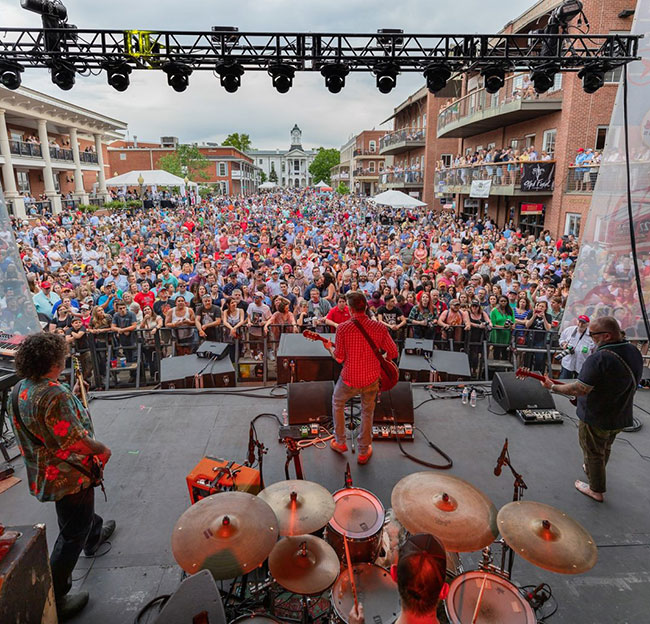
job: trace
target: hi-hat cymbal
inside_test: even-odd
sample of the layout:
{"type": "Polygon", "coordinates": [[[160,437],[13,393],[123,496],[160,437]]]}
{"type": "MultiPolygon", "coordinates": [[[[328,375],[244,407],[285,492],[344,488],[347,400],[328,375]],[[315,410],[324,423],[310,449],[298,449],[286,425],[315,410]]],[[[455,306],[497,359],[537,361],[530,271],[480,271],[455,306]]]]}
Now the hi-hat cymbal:
{"type": "Polygon", "coordinates": [[[324,527],[333,516],[335,508],[334,499],[328,490],[316,483],[303,480],[287,480],[270,485],[260,492],[258,496],[267,502],[273,510],[278,520],[280,536],[292,536],[312,533],[324,527]]]}
{"type": "Polygon", "coordinates": [[[440,539],[447,550],[454,552],[470,552],[482,549],[492,543],[498,535],[496,522],[497,510],[490,500],[480,491],[468,482],[460,478],[431,471],[425,471],[410,474],[399,481],[392,491],[391,501],[394,512],[400,523],[411,533],[429,533],[440,539]]]}
{"type": "Polygon", "coordinates": [[[303,595],[315,595],[326,591],[335,581],[340,571],[340,562],[334,549],[325,541],[312,535],[302,535],[283,538],[277,542],[269,557],[269,570],[277,583],[292,593],[303,595]]]}
{"type": "Polygon", "coordinates": [[[181,515],[174,528],[172,536],[172,552],[179,565],[190,575],[207,568],[216,579],[230,579],[247,573],[260,566],[270,553],[278,538],[278,524],[274,512],[267,503],[258,497],[244,492],[235,491],[215,494],[201,500],[190,507],[181,515]]]}
{"type": "Polygon", "coordinates": [[[515,552],[531,563],[544,569],[563,574],[577,574],[590,570],[597,562],[597,547],[591,535],[576,521],[563,512],[549,505],[532,501],[519,501],[508,503],[498,512],[497,523],[502,536],[507,545],[515,552]]]}

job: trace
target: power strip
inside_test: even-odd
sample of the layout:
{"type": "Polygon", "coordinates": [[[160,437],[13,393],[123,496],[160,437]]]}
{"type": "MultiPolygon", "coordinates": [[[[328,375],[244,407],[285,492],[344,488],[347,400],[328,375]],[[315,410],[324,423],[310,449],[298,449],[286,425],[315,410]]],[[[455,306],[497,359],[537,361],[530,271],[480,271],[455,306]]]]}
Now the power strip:
{"type": "Polygon", "coordinates": [[[388,441],[393,440],[397,437],[402,440],[411,441],[414,439],[413,428],[412,424],[406,424],[402,425],[374,425],[372,429],[372,434],[373,440],[386,440],[388,441]]]}

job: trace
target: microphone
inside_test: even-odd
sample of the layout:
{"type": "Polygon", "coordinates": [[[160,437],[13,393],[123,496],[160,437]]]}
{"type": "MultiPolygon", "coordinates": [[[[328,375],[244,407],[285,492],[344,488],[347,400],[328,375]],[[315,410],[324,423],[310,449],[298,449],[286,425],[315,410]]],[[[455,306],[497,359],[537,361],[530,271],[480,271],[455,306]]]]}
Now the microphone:
{"type": "Polygon", "coordinates": [[[506,461],[506,457],[508,450],[508,440],[506,437],[505,442],[500,455],[498,459],[497,464],[494,470],[494,475],[498,477],[502,473],[502,468],[506,461]]]}
{"type": "Polygon", "coordinates": [[[254,432],[254,428],[252,422],[249,431],[248,455],[247,462],[249,466],[253,465],[255,461],[255,449],[254,432]]]}
{"type": "Polygon", "coordinates": [[[346,465],[346,468],[344,478],[345,488],[349,488],[353,487],[353,483],[351,473],[349,461],[346,465]]]}

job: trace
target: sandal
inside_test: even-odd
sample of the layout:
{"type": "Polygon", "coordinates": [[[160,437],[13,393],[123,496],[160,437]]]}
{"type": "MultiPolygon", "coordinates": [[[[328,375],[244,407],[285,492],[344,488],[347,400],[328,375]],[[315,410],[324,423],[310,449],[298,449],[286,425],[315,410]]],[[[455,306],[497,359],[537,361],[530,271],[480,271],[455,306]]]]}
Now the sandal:
{"type": "Polygon", "coordinates": [[[584,495],[596,501],[597,502],[602,503],[604,499],[602,494],[600,493],[593,492],[590,488],[588,484],[580,480],[576,480],[574,485],[577,490],[584,495]]]}

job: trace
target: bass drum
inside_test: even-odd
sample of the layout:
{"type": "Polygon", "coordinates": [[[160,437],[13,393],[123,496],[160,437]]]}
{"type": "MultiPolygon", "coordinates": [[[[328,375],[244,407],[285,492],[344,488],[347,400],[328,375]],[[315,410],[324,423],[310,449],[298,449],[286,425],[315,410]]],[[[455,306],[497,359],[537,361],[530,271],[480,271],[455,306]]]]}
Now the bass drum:
{"type": "Polygon", "coordinates": [[[458,576],[450,585],[449,593],[446,600],[446,611],[450,624],[471,624],[478,597],[485,577],[487,577],[476,624],[536,624],[537,620],[532,608],[520,593],[518,589],[508,581],[497,575],[480,571],[471,571],[458,576]]]}
{"type": "Polygon", "coordinates": [[[343,536],[347,538],[352,563],[373,563],[378,556],[381,546],[381,539],[385,513],[381,501],[373,494],[365,489],[352,487],[340,490],[334,493],[335,509],[333,517],[329,522],[326,529],[326,541],[333,547],[341,561],[346,565],[346,557],[343,536]]]}
{"type": "Polygon", "coordinates": [[[241,616],[228,623],[230,624],[282,624],[282,621],[271,616],[266,614],[254,613],[249,615],[241,616]]]}
{"type": "MultiPolygon", "coordinates": [[[[400,601],[396,583],[392,579],[389,572],[379,566],[365,563],[353,566],[358,601],[363,604],[365,621],[369,623],[385,623],[394,622],[400,611],[400,601]]],[[[333,610],[333,621],[337,624],[349,624],[349,614],[354,604],[354,598],[347,568],[342,571],[331,591],[333,610]]]]}

